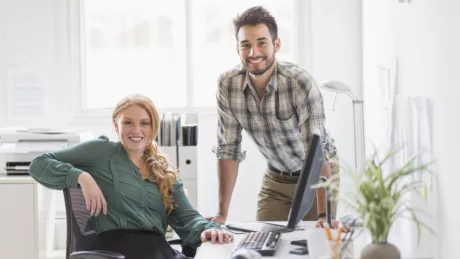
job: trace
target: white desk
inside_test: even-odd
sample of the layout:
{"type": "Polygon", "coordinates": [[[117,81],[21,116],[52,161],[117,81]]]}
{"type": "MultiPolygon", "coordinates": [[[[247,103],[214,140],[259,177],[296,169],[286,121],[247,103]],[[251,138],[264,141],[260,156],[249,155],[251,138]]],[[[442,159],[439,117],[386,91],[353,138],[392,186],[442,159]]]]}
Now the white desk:
{"type": "MultiPolygon", "coordinates": [[[[290,250],[300,246],[294,246],[289,243],[294,240],[306,239],[306,234],[308,230],[315,228],[314,222],[304,222],[300,225],[306,230],[301,230],[289,233],[284,233],[281,238],[281,242],[274,257],[262,257],[269,259],[276,259],[280,258],[287,259],[314,259],[307,255],[299,255],[289,254],[290,250]]],[[[241,234],[234,234],[235,238],[234,242],[229,244],[214,244],[207,242],[202,244],[202,245],[197,251],[195,259],[230,259],[232,252],[240,240],[244,236],[241,234]]],[[[404,248],[406,243],[411,243],[414,241],[407,238],[403,239],[396,236],[398,235],[390,235],[389,242],[398,246],[401,253],[402,259],[425,258],[435,258],[431,255],[422,255],[417,251],[408,251],[404,248]]],[[[365,245],[371,242],[370,236],[367,232],[363,231],[359,237],[354,242],[354,258],[360,258],[360,252],[365,245]]],[[[316,230],[325,233],[321,228],[316,230]]],[[[324,241],[326,245],[325,234],[324,236],[324,241]]]]}

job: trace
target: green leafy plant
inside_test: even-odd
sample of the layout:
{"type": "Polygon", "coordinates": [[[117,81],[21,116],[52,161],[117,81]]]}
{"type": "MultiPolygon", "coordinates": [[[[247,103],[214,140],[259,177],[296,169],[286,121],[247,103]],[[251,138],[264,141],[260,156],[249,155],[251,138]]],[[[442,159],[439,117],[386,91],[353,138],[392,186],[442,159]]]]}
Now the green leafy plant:
{"type": "MultiPolygon", "coordinates": [[[[399,151],[391,151],[380,161],[376,151],[366,163],[362,170],[356,170],[341,163],[341,167],[350,173],[354,189],[354,193],[347,193],[341,196],[339,200],[344,202],[348,206],[358,213],[362,220],[364,225],[369,231],[372,237],[372,243],[377,244],[386,244],[390,230],[393,225],[398,218],[409,218],[416,224],[419,244],[420,236],[422,226],[433,234],[434,232],[429,226],[419,219],[418,213],[428,214],[423,211],[413,207],[407,200],[407,194],[414,193],[421,195],[426,199],[427,191],[427,184],[422,180],[414,180],[413,174],[432,173],[429,168],[432,163],[420,165],[416,165],[418,155],[409,159],[401,166],[393,169],[386,175],[385,164],[399,151]]],[[[329,187],[332,192],[338,192],[339,184],[338,177],[331,178],[326,182],[314,185],[313,188],[329,187]]],[[[338,199],[336,196],[331,198],[338,199]]]]}

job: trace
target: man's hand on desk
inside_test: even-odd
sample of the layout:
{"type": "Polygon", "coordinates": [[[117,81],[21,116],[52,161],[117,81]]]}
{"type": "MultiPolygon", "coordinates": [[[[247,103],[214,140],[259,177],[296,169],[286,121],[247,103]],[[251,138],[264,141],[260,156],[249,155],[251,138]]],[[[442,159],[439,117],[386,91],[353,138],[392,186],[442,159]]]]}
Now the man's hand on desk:
{"type": "Polygon", "coordinates": [[[216,215],[218,216],[206,217],[207,220],[215,222],[221,225],[226,223],[227,216],[223,215],[216,215]]]}
{"type": "MultiPolygon", "coordinates": [[[[324,217],[317,220],[316,225],[317,228],[321,228],[325,227],[326,223],[327,223],[327,219],[324,217]]],[[[331,225],[330,227],[334,229],[338,229],[341,222],[334,219],[331,219],[331,225]]],[[[342,223],[343,230],[341,231],[345,232],[348,232],[348,226],[342,223]]]]}
{"type": "Polygon", "coordinates": [[[208,229],[202,232],[200,238],[202,242],[211,241],[213,244],[218,243],[222,244],[225,243],[229,243],[233,242],[234,238],[232,234],[223,231],[223,230],[212,228],[213,229],[208,229]]]}

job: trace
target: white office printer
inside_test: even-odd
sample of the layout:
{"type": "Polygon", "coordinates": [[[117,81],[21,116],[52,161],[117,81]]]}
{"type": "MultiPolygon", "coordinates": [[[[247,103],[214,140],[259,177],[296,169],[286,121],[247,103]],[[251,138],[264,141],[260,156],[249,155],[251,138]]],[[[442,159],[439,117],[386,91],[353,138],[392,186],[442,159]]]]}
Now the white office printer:
{"type": "Polygon", "coordinates": [[[15,175],[28,175],[29,165],[34,158],[44,153],[58,150],[93,138],[92,133],[80,133],[69,130],[64,131],[48,129],[30,129],[4,128],[0,130],[0,174],[15,175]]]}

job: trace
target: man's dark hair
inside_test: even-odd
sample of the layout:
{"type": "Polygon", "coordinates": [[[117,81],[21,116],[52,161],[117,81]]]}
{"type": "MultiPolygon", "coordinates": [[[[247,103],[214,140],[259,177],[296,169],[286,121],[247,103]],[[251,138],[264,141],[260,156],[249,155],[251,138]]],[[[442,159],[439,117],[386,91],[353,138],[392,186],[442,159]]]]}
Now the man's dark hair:
{"type": "Polygon", "coordinates": [[[278,29],[277,24],[274,17],[267,10],[261,6],[256,6],[250,8],[246,10],[241,14],[237,15],[233,22],[235,30],[235,36],[238,41],[238,34],[239,30],[242,26],[249,25],[265,24],[268,28],[273,41],[278,38],[278,29]]]}

